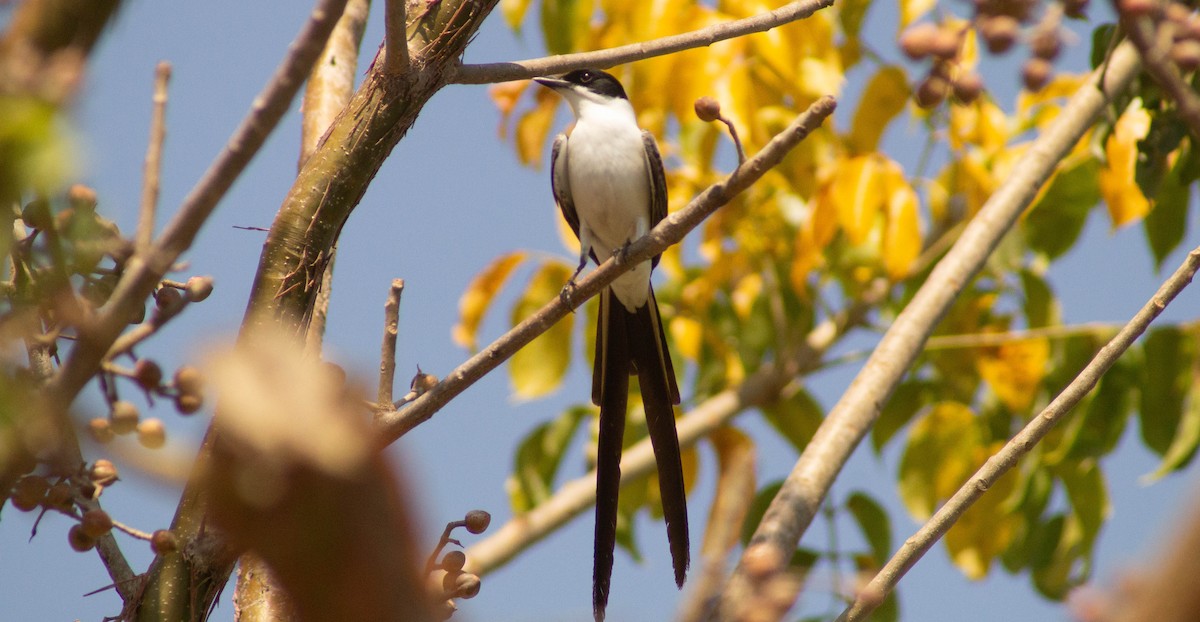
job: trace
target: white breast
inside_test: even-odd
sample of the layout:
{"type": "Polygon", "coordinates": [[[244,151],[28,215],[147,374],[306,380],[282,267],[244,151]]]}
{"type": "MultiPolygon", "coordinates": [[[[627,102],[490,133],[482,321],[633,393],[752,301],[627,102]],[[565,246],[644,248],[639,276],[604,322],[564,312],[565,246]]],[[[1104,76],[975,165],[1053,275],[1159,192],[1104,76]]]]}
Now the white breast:
{"type": "MultiPolygon", "coordinates": [[[[589,106],[580,111],[580,117],[568,141],[570,189],[581,227],[590,230],[593,250],[601,262],[649,229],[650,185],[641,133],[634,120],[632,108],[624,101],[625,107],[589,106]]],[[[612,286],[618,299],[632,311],[646,302],[649,290],[650,262],[645,262],[614,281],[612,286]]]]}

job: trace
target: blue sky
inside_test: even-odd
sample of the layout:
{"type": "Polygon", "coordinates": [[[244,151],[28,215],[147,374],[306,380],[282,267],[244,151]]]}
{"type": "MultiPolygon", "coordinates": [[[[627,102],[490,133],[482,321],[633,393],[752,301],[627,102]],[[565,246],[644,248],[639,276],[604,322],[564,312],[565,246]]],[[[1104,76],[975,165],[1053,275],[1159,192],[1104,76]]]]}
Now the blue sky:
{"type": "MultiPolygon", "coordinates": [[[[449,86],[435,97],[384,166],[342,233],[327,340],[329,357],[368,382],[374,382],[387,286],[395,276],[406,279],[399,334],[398,384],[405,383],[418,363],[430,373],[443,374],[468,356],[449,339],[460,294],[474,274],[497,255],[517,248],[568,256],[559,241],[546,172],[520,168],[511,148],[498,139],[499,116],[480,86],[449,86]]],[[[173,62],[160,222],[167,220],[236,125],[299,27],[307,7],[223,0],[206,4],[130,2],[97,51],[76,115],[81,141],[81,180],[97,188],[103,212],[132,232],[140,190],[154,64],[163,59],[173,62]]],[[[512,401],[503,369],[480,382],[391,450],[396,466],[417,493],[420,540],[431,547],[445,522],[476,508],[489,510],[497,527],[510,516],[504,484],[516,442],[533,427],[588,396],[590,365],[576,359],[564,387],[546,400],[523,403],[512,401]]],[[[217,287],[211,299],[190,309],[143,351],[170,369],[220,339],[232,339],[239,324],[265,234],[234,226],[268,227],[293,177],[299,142],[295,109],[203,229],[185,274],[213,274],[217,287]]],[[[75,554],[66,545],[67,520],[54,514],[43,521],[37,538],[27,542],[33,517],[5,508],[0,526],[0,618],[7,620],[96,620],[120,611],[116,595],[81,596],[110,582],[94,554],[75,554]]],[[[485,578],[479,597],[461,603],[456,620],[590,620],[591,520],[589,515],[542,542],[507,567],[485,578]]],[[[1159,284],[1139,228],[1112,232],[1099,211],[1087,227],[1084,240],[1050,271],[1067,322],[1125,321],[1159,284]]],[[[1109,581],[1153,547],[1187,502],[1186,492],[1196,484],[1195,468],[1146,488],[1137,479],[1157,465],[1130,430],[1119,452],[1104,462],[1115,512],[1101,534],[1096,576],[1109,581]]],[[[904,619],[955,620],[1065,619],[1066,609],[1035,596],[1027,578],[997,572],[985,582],[969,583],[953,568],[940,544],[900,584],[904,619]]],[[[610,605],[610,620],[669,619],[678,605],[662,525],[643,516],[638,526],[644,564],[618,553],[610,605]]],[[[125,468],[124,481],[104,494],[105,507],[119,520],[148,531],[169,526],[179,486],[150,479],[125,468]]],[[[858,451],[832,493],[839,500],[855,489],[868,490],[890,510],[897,543],[918,527],[904,512],[893,491],[898,453],[894,447],[879,461],[866,448],[858,451]]],[[[542,47],[532,31],[521,41],[504,26],[498,13],[490,17],[466,54],[466,62],[488,62],[538,56],[542,47]]],[[[759,483],[784,476],[797,455],[771,435],[753,413],[739,419],[759,440],[759,483]]],[[[160,408],[180,451],[194,447],[208,422],[204,414],[186,420],[160,408]]],[[[856,371],[845,367],[813,376],[808,385],[828,408],[856,371]]],[[[835,578],[820,572],[812,577],[799,605],[804,612],[827,611],[835,578]]],[[[690,501],[693,525],[702,524],[712,494],[711,456],[706,455],[697,494],[690,501]]],[[[1165,320],[1193,319],[1200,294],[1188,291],[1166,314],[1165,320]]],[[[886,137],[885,150],[904,153],[916,130],[897,124],[886,137]]],[[[145,569],[151,556],[145,544],[118,537],[135,569],[145,569]]],[[[364,46],[368,60],[381,38],[381,5],[374,7],[364,46]]],[[[81,420],[104,412],[94,385],[78,405],[81,420]]],[[[485,343],[506,328],[507,305],[483,325],[485,343]]],[[[836,535],[848,551],[862,545],[851,524],[837,524],[836,535]]],[[[821,549],[830,533],[819,520],[803,542],[821,549]]],[[[584,473],[578,448],[564,462],[565,478],[584,473]]],[[[214,619],[232,619],[228,590],[214,619]]],[[[111,448],[88,447],[84,453],[91,459],[111,455],[111,448]]],[[[1194,229],[1184,238],[1184,248],[1200,243],[1194,229]]],[[[1015,68],[995,77],[1013,84],[1015,68]]],[[[1164,264],[1171,270],[1183,255],[1179,251],[1164,264]]],[[[854,109],[843,105],[839,120],[854,109]]]]}

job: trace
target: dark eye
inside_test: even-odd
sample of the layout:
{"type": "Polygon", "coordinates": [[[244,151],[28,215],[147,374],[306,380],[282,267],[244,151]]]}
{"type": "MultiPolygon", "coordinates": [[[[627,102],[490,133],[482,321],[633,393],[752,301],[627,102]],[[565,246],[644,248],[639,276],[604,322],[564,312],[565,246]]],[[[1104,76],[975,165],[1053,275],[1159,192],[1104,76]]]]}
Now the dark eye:
{"type": "Polygon", "coordinates": [[[586,84],[592,82],[596,76],[592,72],[588,71],[583,71],[580,76],[581,83],[586,84]]]}

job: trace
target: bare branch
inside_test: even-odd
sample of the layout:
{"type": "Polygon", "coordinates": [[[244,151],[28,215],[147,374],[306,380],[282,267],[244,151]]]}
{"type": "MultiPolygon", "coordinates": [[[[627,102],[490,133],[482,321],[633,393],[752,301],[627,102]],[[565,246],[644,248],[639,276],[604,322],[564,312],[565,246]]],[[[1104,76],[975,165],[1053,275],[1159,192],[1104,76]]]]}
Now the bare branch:
{"type": "Polygon", "coordinates": [[[979,469],[914,535],[910,537],[840,616],[839,621],[865,620],[903,576],[950,528],[964,512],[1041,441],[1054,425],[1074,408],[1097,384],[1103,375],[1191,281],[1200,266],[1200,247],[1188,253],[1183,263],[1115,337],[1106,344],[1055,399],[979,469]]]}
{"type": "Polygon", "coordinates": [[[394,75],[406,72],[410,66],[406,28],[405,4],[408,0],[385,0],[385,39],[384,50],[385,54],[383,68],[384,73],[394,75]]]}
{"type": "Polygon", "coordinates": [[[429,418],[450,400],[546,330],[574,308],[584,302],[622,273],[678,241],[707,217],[755,182],[832,113],[836,105],[835,100],[828,96],[816,101],[787,128],[775,137],[757,154],[723,180],[711,186],[691,201],[687,207],[666,218],[645,236],[630,245],[623,261],[616,257],[607,261],[578,283],[571,295],[571,308],[558,297],[450,373],[440,383],[402,410],[377,414],[376,422],[382,444],[390,443],[429,418]]]}
{"type": "Polygon", "coordinates": [[[691,32],[603,50],[508,62],[470,65],[460,65],[449,83],[482,84],[524,79],[560,73],[584,67],[608,68],[616,65],[710,45],[725,40],[769,30],[806,17],[833,4],[833,0],[798,0],[773,10],[743,19],[717,24],[691,32]]]}
{"type": "Polygon", "coordinates": [[[167,88],[171,73],[171,64],[161,60],[156,67],[153,97],[153,108],[147,150],[144,163],[144,176],[140,210],[135,239],[135,247],[138,252],[145,252],[149,249],[153,236],[155,216],[160,190],[161,156],[166,133],[165,116],[165,108],[167,101],[167,88]]]}
{"type": "Polygon", "coordinates": [[[395,358],[398,333],[399,306],[404,287],[404,279],[393,279],[385,306],[385,319],[384,334],[381,347],[381,358],[377,402],[380,406],[392,404],[394,397],[395,358]]]}
{"type": "MultiPolygon", "coordinates": [[[[939,320],[1036,195],[1060,162],[1103,110],[1112,95],[1124,89],[1136,73],[1139,59],[1131,44],[1119,46],[1105,72],[1097,70],[1083,87],[1075,94],[1049,128],[1032,145],[1002,186],[991,196],[888,331],[849,388],[822,423],[763,517],[748,549],[758,545],[771,546],[782,559],[789,559],[802,533],[807,529],[838,473],[872,424],[890,395],[921,350],[923,344],[939,320]]],[[[743,570],[744,558],[710,616],[721,618],[749,595],[749,582],[743,570]]]]}

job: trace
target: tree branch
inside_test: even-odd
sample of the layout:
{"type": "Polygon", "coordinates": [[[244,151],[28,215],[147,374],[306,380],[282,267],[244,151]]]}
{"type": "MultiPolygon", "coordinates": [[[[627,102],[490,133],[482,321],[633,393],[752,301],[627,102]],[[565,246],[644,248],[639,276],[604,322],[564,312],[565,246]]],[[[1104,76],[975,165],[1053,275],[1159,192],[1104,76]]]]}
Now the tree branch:
{"type": "Polygon", "coordinates": [[[731,173],[726,179],[711,186],[695,198],[683,209],[667,217],[645,236],[629,245],[623,261],[615,257],[606,261],[588,276],[578,282],[571,295],[571,306],[556,298],[450,373],[443,380],[402,410],[380,413],[375,416],[381,444],[388,444],[428,419],[450,400],[546,330],[569,312],[605,287],[619,275],[679,241],[706,218],[756,181],[767,171],[779,163],[783,157],[831,114],[837,104],[832,97],[827,96],[815,102],[788,127],[777,135],[756,155],[731,173]]]}
{"type": "MultiPolygon", "coordinates": [[[[992,195],[890,328],[849,388],[824,420],[766,512],[747,549],[768,546],[781,559],[789,559],[802,534],[810,524],[831,485],[858,443],[863,439],[891,393],[920,352],[924,342],[951,305],[1053,173],[1057,165],[1101,113],[1111,96],[1127,87],[1138,69],[1138,56],[1130,44],[1119,46],[1105,72],[1098,69],[1071,99],[1049,128],[1034,142],[1002,186],[992,195]]],[[[750,582],[744,571],[744,556],[716,607],[710,614],[715,620],[727,615],[749,594],[750,582]]]]}
{"type": "Polygon", "coordinates": [[[1104,374],[1191,281],[1200,266],[1200,246],[1190,252],[1183,263],[1121,330],[1092,359],[1087,365],[1038,416],[1033,419],[998,452],[987,461],[914,535],[907,539],[899,550],[856,597],[854,602],[839,616],[838,621],[865,620],[905,574],[950,528],[966,510],[1040,442],[1056,423],[1072,410],[1097,384],[1104,374]]]}
{"type": "Polygon", "coordinates": [[[161,156],[166,133],[165,110],[168,95],[167,88],[171,73],[171,64],[161,60],[156,67],[153,97],[153,109],[148,144],[144,164],[144,178],[140,209],[135,238],[135,248],[140,252],[145,252],[150,246],[153,236],[155,217],[160,191],[161,156]]]}
{"type": "Polygon", "coordinates": [[[766,31],[806,17],[833,4],[833,0],[797,0],[774,10],[738,20],[717,24],[690,32],[604,50],[569,54],[510,62],[460,65],[449,80],[450,83],[471,84],[483,84],[516,80],[560,73],[583,67],[607,68],[620,64],[711,45],[724,40],[766,31]]]}
{"type": "Polygon", "coordinates": [[[406,72],[410,66],[410,62],[406,28],[407,24],[405,6],[407,0],[385,0],[385,28],[384,59],[383,72],[390,74],[398,74],[406,72]]]}

